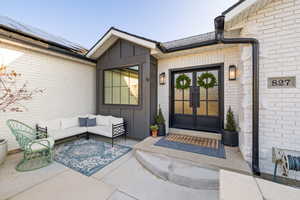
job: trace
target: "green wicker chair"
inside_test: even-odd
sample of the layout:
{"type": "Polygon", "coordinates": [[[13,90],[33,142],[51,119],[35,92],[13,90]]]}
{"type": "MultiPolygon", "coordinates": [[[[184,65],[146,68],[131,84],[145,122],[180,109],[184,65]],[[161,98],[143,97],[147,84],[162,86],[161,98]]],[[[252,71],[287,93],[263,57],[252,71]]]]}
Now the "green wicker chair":
{"type": "Polygon", "coordinates": [[[12,133],[15,137],[20,147],[23,151],[23,158],[21,162],[17,164],[16,169],[18,171],[29,171],[41,168],[46,166],[53,162],[53,153],[54,139],[51,137],[47,137],[47,134],[43,132],[37,131],[29,126],[21,122],[15,120],[7,120],[7,124],[10,129],[12,133]]]}

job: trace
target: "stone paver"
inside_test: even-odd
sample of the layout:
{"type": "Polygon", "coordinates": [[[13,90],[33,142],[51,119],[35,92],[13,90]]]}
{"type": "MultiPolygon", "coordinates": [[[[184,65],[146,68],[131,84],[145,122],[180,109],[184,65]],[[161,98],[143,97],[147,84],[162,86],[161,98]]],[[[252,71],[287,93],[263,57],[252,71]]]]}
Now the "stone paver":
{"type": "Polygon", "coordinates": [[[0,199],[6,199],[23,191],[30,188],[39,183],[40,183],[65,171],[69,169],[64,166],[55,162],[47,167],[32,171],[26,172],[16,172],[15,167],[21,159],[22,155],[20,154],[13,154],[15,155],[8,156],[4,164],[0,166],[0,199]]]}
{"type": "Polygon", "coordinates": [[[220,172],[220,200],[263,200],[263,198],[257,185],[255,179],[251,176],[241,174],[233,172],[222,170],[220,172]]]}
{"type": "Polygon", "coordinates": [[[300,198],[300,189],[291,187],[276,183],[265,180],[258,178],[256,178],[256,181],[258,185],[260,188],[261,192],[266,200],[282,200],[286,199],[291,200],[299,200],[300,198]]]}

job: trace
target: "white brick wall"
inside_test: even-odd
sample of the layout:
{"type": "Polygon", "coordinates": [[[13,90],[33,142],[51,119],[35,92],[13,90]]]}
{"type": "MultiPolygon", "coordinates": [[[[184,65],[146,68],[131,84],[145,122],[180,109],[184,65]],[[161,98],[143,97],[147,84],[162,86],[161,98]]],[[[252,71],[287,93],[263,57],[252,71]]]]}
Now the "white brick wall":
{"type": "Polygon", "coordinates": [[[240,102],[239,98],[240,94],[240,86],[239,81],[228,81],[228,69],[229,65],[236,65],[239,72],[239,58],[240,56],[238,47],[230,47],[232,48],[221,49],[208,51],[201,53],[191,54],[183,56],[161,59],[158,60],[158,74],[165,72],[166,74],[166,85],[158,85],[158,103],[161,107],[168,127],[169,117],[169,77],[169,69],[176,68],[181,68],[195,66],[212,64],[219,63],[224,63],[224,83],[225,81],[224,90],[225,91],[224,98],[225,116],[227,110],[229,106],[231,106],[236,115],[238,120],[239,106],[240,102]]]}
{"type": "MultiPolygon", "coordinates": [[[[274,165],[271,161],[271,147],[280,147],[300,151],[300,70],[300,0],[276,0],[248,18],[244,23],[241,35],[244,37],[254,37],[259,39],[261,47],[260,68],[260,166],[262,172],[273,173],[274,165]],[[267,77],[276,77],[278,76],[296,76],[297,80],[297,88],[293,89],[267,89],[267,77]]],[[[251,101],[244,106],[243,116],[245,116],[244,127],[250,127],[242,130],[241,134],[246,145],[242,147],[242,151],[246,158],[250,161],[251,157],[251,120],[246,120],[247,116],[251,116],[251,101]]],[[[251,82],[242,84],[242,89],[247,99],[251,99],[251,82]]],[[[251,62],[247,61],[241,62],[244,66],[244,77],[251,77],[251,62]]],[[[291,174],[292,179],[296,175],[291,174]]]]}
{"type": "Polygon", "coordinates": [[[48,120],[57,118],[70,117],[80,114],[91,113],[95,113],[95,80],[95,67],[90,65],[84,64],[54,56],[44,54],[2,43],[0,43],[0,63],[6,65],[10,68],[22,74],[21,82],[29,81],[29,88],[44,88],[45,90],[44,94],[36,96],[30,101],[24,103],[28,110],[21,113],[0,113],[0,136],[8,139],[10,150],[18,148],[14,138],[5,124],[7,119],[17,119],[30,125],[34,126],[37,121],[42,120],[48,120]]]}

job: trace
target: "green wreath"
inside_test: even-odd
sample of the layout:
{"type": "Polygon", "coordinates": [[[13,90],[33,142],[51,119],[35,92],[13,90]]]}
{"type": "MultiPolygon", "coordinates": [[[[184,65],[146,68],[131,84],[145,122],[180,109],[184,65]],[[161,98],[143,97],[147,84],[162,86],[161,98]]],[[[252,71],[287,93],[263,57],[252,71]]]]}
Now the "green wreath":
{"type": "Polygon", "coordinates": [[[206,72],[207,73],[203,73],[201,76],[200,75],[197,79],[198,86],[208,89],[209,88],[213,88],[215,86],[216,82],[217,82],[215,77],[212,73],[206,72]],[[209,80],[210,78],[210,82],[209,80]]]}
{"type": "Polygon", "coordinates": [[[191,79],[186,75],[185,74],[181,74],[181,75],[177,77],[176,82],[176,88],[179,89],[185,89],[189,88],[191,83],[191,79]]]}

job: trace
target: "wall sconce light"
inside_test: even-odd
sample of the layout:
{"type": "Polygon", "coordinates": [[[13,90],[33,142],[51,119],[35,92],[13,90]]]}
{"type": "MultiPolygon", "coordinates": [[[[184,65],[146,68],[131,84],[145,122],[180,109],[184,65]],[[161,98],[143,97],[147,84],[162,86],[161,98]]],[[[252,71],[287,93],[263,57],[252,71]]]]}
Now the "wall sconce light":
{"type": "Polygon", "coordinates": [[[160,85],[165,85],[165,81],[166,77],[165,76],[165,72],[161,73],[160,73],[159,77],[159,81],[160,85]]]}
{"type": "Polygon", "coordinates": [[[234,65],[230,65],[229,68],[229,80],[236,80],[236,73],[237,69],[236,71],[236,66],[234,65]]]}

